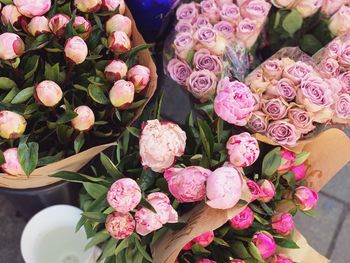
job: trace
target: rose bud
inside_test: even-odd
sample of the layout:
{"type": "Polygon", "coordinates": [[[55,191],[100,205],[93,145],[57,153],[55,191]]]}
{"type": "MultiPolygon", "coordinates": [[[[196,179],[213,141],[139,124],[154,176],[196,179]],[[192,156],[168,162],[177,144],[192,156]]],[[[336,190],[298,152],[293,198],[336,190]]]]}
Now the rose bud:
{"type": "Polygon", "coordinates": [[[90,37],[92,30],[91,23],[83,17],[81,16],[76,16],[74,19],[73,28],[78,31],[79,36],[84,40],[86,40],[90,37]]]}
{"type": "Polygon", "coordinates": [[[260,30],[255,20],[251,20],[247,18],[241,20],[238,25],[237,27],[237,31],[236,35],[237,39],[241,41],[245,48],[250,49],[255,43],[260,33],[260,30]]]}
{"type": "Polygon", "coordinates": [[[9,111],[0,111],[0,137],[4,138],[5,139],[16,139],[22,136],[22,135],[25,131],[27,124],[27,123],[23,116],[20,115],[16,113],[9,111]]]}
{"type": "Polygon", "coordinates": [[[284,99],[280,98],[272,98],[274,99],[264,100],[262,102],[262,111],[267,115],[268,119],[274,120],[278,120],[282,119],[286,116],[288,112],[287,110],[288,104],[284,99]]]}
{"type": "Polygon", "coordinates": [[[110,206],[120,213],[126,213],[136,208],[136,206],[140,203],[141,199],[141,190],[138,184],[133,180],[129,178],[123,178],[114,182],[110,188],[107,194],[107,200],[110,206]]]}
{"type": "Polygon", "coordinates": [[[201,70],[199,71],[193,71],[186,81],[187,85],[186,85],[188,90],[194,97],[198,99],[202,102],[205,102],[209,100],[211,96],[215,95],[215,90],[217,83],[217,79],[216,75],[212,72],[208,70],[201,70]]]}
{"type": "Polygon", "coordinates": [[[350,6],[344,5],[330,18],[330,22],[328,27],[332,34],[337,36],[345,34],[350,28],[350,6]]]}
{"type": "Polygon", "coordinates": [[[333,117],[332,121],[336,123],[349,124],[350,120],[350,95],[345,93],[343,94],[341,94],[337,99],[335,104],[333,105],[335,113],[333,117]]]}
{"type": "Polygon", "coordinates": [[[59,38],[63,37],[65,34],[66,27],[70,20],[70,19],[67,15],[63,14],[55,14],[49,21],[49,27],[52,33],[59,38]]]}
{"type": "Polygon", "coordinates": [[[132,23],[130,19],[130,18],[127,17],[119,14],[117,14],[108,19],[108,20],[106,23],[106,32],[108,35],[116,31],[121,31],[126,33],[128,37],[130,37],[132,32],[132,23]]]}
{"type": "Polygon", "coordinates": [[[174,42],[175,50],[175,54],[181,59],[185,61],[190,51],[192,51],[194,48],[195,42],[192,34],[190,33],[181,32],[181,33],[176,34],[174,42]]]}
{"type": "Polygon", "coordinates": [[[102,9],[109,11],[116,11],[118,7],[118,13],[122,15],[125,13],[126,5],[124,0],[102,0],[102,9]]]}
{"type": "Polygon", "coordinates": [[[124,61],[120,60],[112,60],[106,67],[104,71],[105,76],[107,80],[114,83],[115,82],[126,77],[128,69],[128,68],[124,61]]]}
{"type": "Polygon", "coordinates": [[[86,44],[82,38],[78,36],[71,37],[73,38],[68,39],[65,45],[64,50],[65,56],[69,61],[74,63],[75,64],[80,64],[84,62],[88,54],[88,48],[86,44]]]}
{"type": "Polygon", "coordinates": [[[283,65],[280,59],[270,59],[265,62],[264,62],[262,66],[264,77],[269,80],[278,80],[281,78],[283,70],[283,65]]]}
{"type": "Polygon", "coordinates": [[[247,185],[247,186],[252,196],[251,197],[250,203],[251,202],[252,202],[259,198],[261,195],[262,190],[261,189],[259,185],[255,182],[252,180],[249,179],[246,181],[247,185]]]}
{"type": "Polygon", "coordinates": [[[295,180],[298,181],[302,180],[305,177],[306,173],[306,168],[305,164],[301,164],[297,166],[293,166],[291,169],[291,170],[293,173],[295,177],[295,180]]]}
{"type": "Polygon", "coordinates": [[[74,4],[77,8],[79,10],[84,13],[92,13],[97,12],[100,8],[102,4],[102,0],[74,0],[74,4]]]}
{"type": "Polygon", "coordinates": [[[305,0],[301,1],[298,1],[294,7],[304,18],[314,15],[319,9],[322,6],[323,0],[305,0]]]}
{"type": "Polygon", "coordinates": [[[93,112],[89,107],[84,105],[85,106],[80,106],[78,107],[74,110],[78,115],[71,121],[73,128],[79,131],[86,131],[92,128],[95,122],[95,117],[93,112]]]}
{"type": "Polygon", "coordinates": [[[126,213],[114,212],[109,215],[108,215],[106,219],[105,226],[106,229],[112,237],[119,240],[120,239],[124,239],[128,237],[134,232],[135,226],[135,221],[130,213],[126,213]]]}
{"type": "Polygon", "coordinates": [[[131,43],[129,38],[125,32],[121,31],[114,31],[116,32],[111,33],[108,38],[108,47],[113,53],[117,54],[124,53],[128,52],[131,48],[131,43]]]}
{"type": "Polygon", "coordinates": [[[148,84],[150,80],[150,69],[144,66],[140,65],[136,65],[129,69],[127,76],[128,80],[132,82],[133,83],[135,88],[135,92],[138,93],[145,89],[148,84]]]}
{"type": "Polygon", "coordinates": [[[174,164],[175,158],[183,155],[186,145],[186,133],[176,124],[168,122],[161,123],[157,120],[148,120],[146,124],[143,128],[139,143],[140,147],[140,155],[143,167],[150,167],[153,171],[158,172],[163,172],[174,164]]]}
{"type": "Polygon", "coordinates": [[[1,165],[2,170],[7,174],[16,176],[17,175],[25,175],[25,173],[19,161],[18,156],[18,152],[17,148],[9,148],[3,152],[5,163],[1,165]]]}
{"type": "Polygon", "coordinates": [[[171,223],[177,223],[178,221],[178,215],[176,211],[172,206],[168,197],[168,196],[161,192],[156,192],[149,194],[147,197],[148,202],[153,206],[157,213],[162,224],[171,223]]]}
{"type": "Polygon", "coordinates": [[[262,232],[258,232],[253,236],[252,241],[255,245],[259,251],[262,258],[265,259],[271,256],[275,253],[276,247],[276,245],[273,236],[269,233],[265,231],[260,231],[262,232]]]}
{"type": "Polygon", "coordinates": [[[134,98],[135,89],[133,83],[129,81],[121,80],[116,81],[113,86],[109,92],[109,98],[113,106],[120,109],[125,109],[133,102],[134,98]]]}
{"type": "Polygon", "coordinates": [[[35,16],[41,16],[48,12],[50,10],[51,6],[51,0],[34,0],[36,1],[28,0],[13,0],[14,5],[15,5],[20,13],[25,16],[31,18],[35,16]]]}
{"type": "Polygon", "coordinates": [[[206,188],[207,196],[207,205],[213,208],[218,209],[227,209],[232,208],[236,205],[239,200],[241,196],[242,192],[243,181],[242,176],[239,171],[234,168],[230,167],[222,167],[217,169],[208,176],[207,183],[207,190],[206,188]]]}
{"type": "Polygon", "coordinates": [[[27,27],[28,32],[33,36],[35,37],[41,34],[50,33],[51,31],[49,27],[49,21],[46,17],[42,16],[37,16],[32,18],[27,27]]]}
{"type": "Polygon", "coordinates": [[[196,19],[198,15],[198,9],[197,11],[196,3],[192,2],[193,3],[182,4],[179,6],[176,12],[176,14],[177,20],[181,21],[182,20],[188,21],[191,23],[195,22],[196,19]]]}
{"type": "Polygon", "coordinates": [[[4,33],[0,35],[0,59],[3,60],[11,60],[21,56],[24,52],[25,48],[25,45],[22,39],[17,35],[13,33],[4,33]]]}
{"type": "Polygon", "coordinates": [[[253,224],[254,218],[254,214],[252,210],[248,207],[247,206],[244,210],[237,215],[233,217],[233,218],[229,220],[231,227],[237,230],[241,230],[248,229],[253,224]]]}
{"type": "Polygon", "coordinates": [[[206,194],[206,190],[205,183],[208,177],[211,173],[211,171],[198,166],[190,166],[185,168],[172,168],[168,169],[164,172],[164,176],[168,184],[169,190],[172,195],[180,202],[184,203],[201,201],[205,198],[206,194]]]}
{"type": "Polygon", "coordinates": [[[191,250],[194,243],[191,241],[187,243],[182,249],[182,250],[186,251],[191,250]]]}
{"type": "Polygon", "coordinates": [[[17,26],[19,25],[19,21],[22,15],[18,10],[16,6],[9,4],[11,5],[5,5],[1,11],[1,19],[2,23],[6,26],[10,24],[16,27],[17,26]]]}
{"type": "Polygon", "coordinates": [[[192,71],[188,64],[178,59],[171,59],[168,64],[167,67],[167,69],[169,73],[171,78],[180,85],[185,85],[186,83],[187,78],[191,75],[192,71]]]}
{"type": "Polygon", "coordinates": [[[294,224],[293,217],[290,213],[278,213],[280,214],[276,214],[272,217],[271,222],[272,228],[279,234],[283,236],[287,236],[288,235],[292,232],[294,228],[294,224]]]}
{"type": "Polygon", "coordinates": [[[63,95],[63,93],[59,85],[58,86],[55,82],[48,80],[46,80],[41,82],[35,86],[35,91],[34,95],[37,101],[41,104],[47,107],[52,107],[58,104],[61,99],[62,99],[63,95]]]}
{"type": "Polygon", "coordinates": [[[250,129],[254,132],[258,133],[262,133],[266,132],[268,125],[267,117],[266,116],[263,112],[258,111],[254,111],[252,115],[247,124],[250,129]]]}
{"type": "Polygon", "coordinates": [[[270,263],[293,263],[293,262],[289,257],[280,255],[274,255],[271,260],[270,263]]]}
{"type": "Polygon", "coordinates": [[[316,205],[318,201],[318,195],[316,192],[309,188],[304,186],[300,186],[295,190],[294,199],[296,204],[298,205],[299,209],[303,211],[307,211],[313,209],[316,205]]]}
{"type": "Polygon", "coordinates": [[[261,191],[260,196],[258,199],[258,201],[266,203],[270,202],[274,197],[276,193],[274,184],[270,181],[266,179],[265,179],[257,181],[259,186],[260,186],[261,191]]]}
{"type": "Polygon", "coordinates": [[[297,142],[300,138],[301,134],[296,128],[294,125],[284,120],[280,120],[278,121],[274,121],[269,124],[267,131],[267,137],[268,137],[276,142],[281,145],[287,145],[292,147],[296,145],[297,142]]]}
{"type": "Polygon", "coordinates": [[[256,161],[258,157],[260,152],[258,143],[256,139],[249,134],[250,133],[245,132],[240,134],[231,136],[228,140],[226,146],[229,158],[230,163],[237,167],[245,167],[250,166],[256,161]]]}
{"type": "Polygon", "coordinates": [[[208,246],[213,242],[214,238],[214,232],[212,231],[208,231],[193,239],[192,242],[196,243],[203,247],[207,247],[208,246]]]}

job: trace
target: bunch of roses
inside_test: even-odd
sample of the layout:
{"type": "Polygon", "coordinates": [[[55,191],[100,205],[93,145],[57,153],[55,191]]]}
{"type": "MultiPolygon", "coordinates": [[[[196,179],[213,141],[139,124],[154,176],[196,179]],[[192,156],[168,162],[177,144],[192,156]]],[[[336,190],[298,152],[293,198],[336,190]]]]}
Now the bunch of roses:
{"type": "Polygon", "coordinates": [[[186,4],[182,4],[178,9],[176,13],[178,21],[175,28],[176,32],[175,40],[172,42],[176,57],[171,59],[167,66],[167,70],[172,79],[187,89],[191,94],[202,102],[208,101],[210,97],[215,94],[216,85],[223,72],[223,56],[226,46],[239,43],[244,47],[248,49],[252,47],[258,38],[270,9],[270,4],[262,0],[255,0],[237,1],[236,5],[234,1],[210,0],[204,0],[197,4],[193,2],[186,4]]]}
{"type": "Polygon", "coordinates": [[[41,166],[80,151],[84,145],[88,147],[100,144],[101,140],[112,140],[116,138],[116,131],[133,117],[123,115],[117,110],[126,110],[137,98],[138,104],[131,108],[138,108],[145,95],[139,95],[146,87],[150,80],[150,68],[136,64],[134,59],[126,53],[131,50],[132,20],[124,15],[125,7],[124,0],[62,1],[54,6],[50,0],[14,0],[12,4],[3,6],[1,12],[0,57],[3,67],[0,80],[0,138],[5,161],[1,168],[10,175],[29,175],[37,165],[38,157],[46,157],[45,161],[38,161],[41,166]],[[24,160],[25,153],[19,154],[13,146],[27,142],[31,153],[31,160],[24,160]],[[74,150],[66,145],[74,145],[74,150]],[[22,167],[30,162],[30,167],[22,167]],[[90,139],[85,140],[84,136],[90,139]]]}

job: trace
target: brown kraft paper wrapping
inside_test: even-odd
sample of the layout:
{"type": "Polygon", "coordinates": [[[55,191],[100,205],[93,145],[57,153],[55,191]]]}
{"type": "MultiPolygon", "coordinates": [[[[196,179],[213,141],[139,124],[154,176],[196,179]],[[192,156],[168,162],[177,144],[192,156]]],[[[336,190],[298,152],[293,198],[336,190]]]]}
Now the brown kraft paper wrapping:
{"type": "MultiPolygon", "coordinates": [[[[46,166],[35,169],[29,177],[25,176],[11,176],[0,172],[0,187],[3,187],[15,189],[22,189],[35,188],[49,185],[60,181],[60,179],[48,176],[60,171],[64,170],[66,171],[77,172],[84,166],[94,157],[101,152],[111,146],[117,144],[115,143],[108,144],[97,146],[86,150],[82,152],[46,166]]],[[[147,100],[141,107],[135,110],[134,118],[129,122],[127,126],[130,126],[141,114],[147,104],[154,94],[157,86],[157,78],[156,67],[154,63],[149,50],[144,50],[138,53],[138,58],[139,64],[147,66],[151,71],[150,82],[145,93],[147,100]]],[[[135,22],[128,8],[126,8],[125,16],[129,17],[132,21],[132,35],[131,39],[133,47],[146,43],[137,28],[135,22]]]]}

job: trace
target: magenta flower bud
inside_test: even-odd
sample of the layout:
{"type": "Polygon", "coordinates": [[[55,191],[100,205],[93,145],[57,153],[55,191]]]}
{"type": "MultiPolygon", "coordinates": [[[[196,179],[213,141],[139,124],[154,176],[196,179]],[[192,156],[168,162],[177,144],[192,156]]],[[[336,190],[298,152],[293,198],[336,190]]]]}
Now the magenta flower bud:
{"type": "Polygon", "coordinates": [[[203,247],[207,247],[208,246],[213,242],[214,238],[214,232],[212,231],[208,231],[193,239],[192,242],[196,243],[203,247]]]}
{"type": "Polygon", "coordinates": [[[36,1],[30,0],[13,0],[14,5],[15,5],[20,13],[25,16],[31,18],[35,16],[39,16],[43,15],[49,11],[51,7],[51,0],[34,0],[36,1]]]}
{"type": "Polygon", "coordinates": [[[131,42],[129,38],[125,32],[121,31],[116,31],[112,33],[111,33],[108,39],[108,47],[112,52],[117,54],[124,53],[128,52],[131,48],[131,42]]]}
{"type": "Polygon", "coordinates": [[[20,115],[16,113],[9,111],[0,111],[0,137],[4,138],[5,139],[16,139],[22,136],[22,135],[25,131],[27,123],[23,116],[20,115]]]}
{"type": "Polygon", "coordinates": [[[37,16],[32,18],[27,27],[28,32],[33,36],[35,37],[41,34],[48,33],[52,32],[51,31],[49,27],[49,20],[44,16],[37,16]]]}
{"type": "Polygon", "coordinates": [[[293,216],[289,213],[281,213],[274,215],[271,220],[272,222],[271,224],[273,229],[279,234],[285,236],[289,235],[292,231],[294,229],[294,225],[293,216]]]}
{"type": "Polygon", "coordinates": [[[290,151],[285,149],[281,149],[281,156],[284,162],[284,164],[279,167],[277,171],[280,172],[285,172],[291,169],[296,159],[295,153],[294,153],[290,151]]]}
{"type": "Polygon", "coordinates": [[[140,92],[145,89],[148,84],[150,80],[150,72],[149,68],[146,67],[141,65],[135,65],[128,71],[127,76],[128,80],[132,82],[133,83],[135,88],[135,92],[140,92]]]}
{"type": "Polygon", "coordinates": [[[119,14],[117,14],[109,18],[109,19],[106,23],[106,32],[108,35],[114,32],[115,31],[121,31],[126,33],[128,37],[130,37],[132,32],[132,24],[131,20],[127,17],[119,14]]]}
{"type": "Polygon", "coordinates": [[[88,54],[88,48],[86,44],[82,38],[78,36],[71,37],[73,38],[68,39],[65,45],[64,49],[65,57],[70,61],[76,64],[80,64],[84,62],[88,54]]]}
{"type": "Polygon", "coordinates": [[[230,219],[229,222],[232,228],[239,230],[249,229],[248,228],[253,224],[254,218],[254,214],[252,210],[248,207],[247,206],[244,210],[237,215],[230,219]]]}
{"type": "Polygon", "coordinates": [[[63,93],[59,85],[58,85],[54,82],[49,80],[45,80],[36,85],[34,95],[37,101],[41,104],[47,107],[52,107],[58,104],[61,99],[62,99],[63,95],[63,93]]]}
{"type": "Polygon", "coordinates": [[[293,263],[293,262],[289,257],[282,255],[274,255],[271,260],[270,263],[293,263]]]}
{"type": "Polygon", "coordinates": [[[4,33],[0,35],[0,59],[3,60],[9,60],[14,59],[21,56],[24,52],[25,48],[25,45],[22,39],[17,35],[13,33],[4,33]]]}
{"type": "Polygon", "coordinates": [[[107,80],[111,82],[115,82],[126,77],[128,69],[128,68],[124,61],[120,60],[112,60],[106,67],[104,71],[105,76],[107,80]]]}
{"type": "Polygon", "coordinates": [[[17,148],[12,148],[5,150],[3,153],[5,161],[5,162],[1,167],[4,172],[10,175],[15,175],[13,176],[20,175],[25,175],[25,172],[24,172],[22,167],[19,162],[18,156],[18,152],[17,148]]]}
{"type": "Polygon", "coordinates": [[[275,253],[276,247],[276,245],[272,235],[269,233],[265,231],[260,231],[262,232],[258,232],[253,236],[252,241],[255,245],[259,251],[262,258],[265,259],[271,256],[275,253]]]}
{"type": "Polygon", "coordinates": [[[120,81],[117,81],[109,92],[109,98],[113,106],[120,109],[125,109],[133,102],[134,98],[135,89],[133,83],[129,81],[122,80],[118,80],[120,81]]]}
{"type": "Polygon", "coordinates": [[[116,11],[118,7],[119,14],[123,15],[125,12],[126,7],[125,2],[124,0],[102,0],[102,8],[108,11],[116,11]]]}
{"type": "Polygon", "coordinates": [[[49,27],[52,33],[58,37],[59,38],[63,37],[65,33],[66,27],[70,20],[70,19],[67,15],[63,14],[55,14],[49,21],[49,27]]]}
{"type": "Polygon", "coordinates": [[[100,8],[102,4],[102,0],[74,0],[74,4],[77,8],[79,10],[84,13],[92,13],[97,12],[100,8]]]}
{"type": "Polygon", "coordinates": [[[187,243],[182,249],[182,250],[186,251],[191,250],[194,243],[191,241],[187,243]]]}
{"type": "Polygon", "coordinates": [[[92,128],[95,122],[95,117],[93,111],[87,106],[83,105],[78,107],[74,110],[78,115],[71,121],[71,123],[74,129],[80,131],[86,131],[92,128]]]}
{"type": "Polygon", "coordinates": [[[276,194],[274,184],[270,181],[266,179],[264,179],[257,182],[260,187],[261,191],[260,196],[258,199],[260,201],[266,203],[270,202],[276,194]]]}
{"type": "Polygon", "coordinates": [[[316,192],[309,188],[304,186],[300,186],[295,190],[294,199],[296,204],[298,205],[299,209],[303,211],[307,211],[313,209],[316,205],[318,201],[318,195],[316,192]]]}
{"type": "Polygon", "coordinates": [[[246,182],[249,190],[252,196],[251,197],[251,202],[255,201],[257,199],[261,196],[261,193],[262,191],[260,187],[255,181],[248,179],[246,182]]]}
{"type": "Polygon", "coordinates": [[[305,164],[300,164],[302,165],[294,166],[292,167],[291,170],[294,174],[296,181],[300,181],[301,180],[305,177],[306,173],[306,168],[305,164]]]}
{"type": "Polygon", "coordinates": [[[79,35],[83,40],[87,40],[91,34],[92,30],[92,27],[90,22],[83,17],[81,16],[76,16],[74,20],[73,27],[77,32],[79,35]]]}
{"type": "Polygon", "coordinates": [[[11,5],[5,5],[2,10],[1,13],[1,20],[4,25],[8,25],[10,24],[16,26],[19,24],[19,21],[22,15],[18,10],[16,6],[9,4],[11,5]]]}
{"type": "Polygon", "coordinates": [[[134,232],[135,226],[135,221],[130,213],[126,213],[114,212],[112,214],[108,215],[106,219],[105,226],[106,229],[113,238],[118,239],[124,239],[128,237],[134,232]]]}

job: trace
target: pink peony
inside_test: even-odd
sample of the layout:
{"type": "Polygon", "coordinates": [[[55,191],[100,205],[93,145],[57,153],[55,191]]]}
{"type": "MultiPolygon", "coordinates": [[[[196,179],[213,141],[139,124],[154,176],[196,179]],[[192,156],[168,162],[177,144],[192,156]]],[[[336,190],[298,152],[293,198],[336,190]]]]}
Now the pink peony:
{"type": "Polygon", "coordinates": [[[257,183],[252,180],[248,179],[246,182],[246,183],[251,194],[252,195],[251,198],[250,202],[252,202],[259,198],[261,195],[261,193],[262,191],[260,187],[257,183]]]}
{"type": "Polygon", "coordinates": [[[104,73],[107,80],[114,83],[115,82],[126,77],[128,69],[128,68],[124,61],[120,60],[111,60],[105,68],[104,73]]]}
{"type": "Polygon", "coordinates": [[[146,208],[141,208],[135,213],[136,227],[136,232],[142,236],[145,236],[152,232],[153,232],[161,228],[163,225],[159,217],[159,215],[146,208]]]}
{"type": "Polygon", "coordinates": [[[55,82],[48,80],[46,80],[39,83],[35,86],[35,91],[34,95],[37,101],[41,104],[47,107],[53,107],[59,103],[63,96],[63,93],[59,85],[58,86],[55,82]]]}
{"type": "Polygon", "coordinates": [[[306,168],[305,164],[301,164],[297,166],[293,166],[291,169],[291,170],[293,173],[295,177],[296,181],[300,181],[301,180],[305,177],[306,173],[306,168]]]}
{"type": "Polygon", "coordinates": [[[5,5],[1,11],[1,21],[5,26],[8,25],[18,26],[19,24],[20,19],[22,15],[18,10],[16,6],[9,4],[10,5],[5,5]]]}
{"type": "Polygon", "coordinates": [[[17,148],[9,148],[3,152],[5,163],[1,165],[2,170],[7,174],[15,176],[20,175],[25,175],[25,173],[19,161],[18,156],[18,152],[17,148]]]}
{"type": "Polygon", "coordinates": [[[171,59],[168,64],[167,69],[170,75],[170,77],[180,85],[185,85],[186,83],[187,78],[191,75],[192,71],[192,70],[188,65],[188,64],[180,60],[176,59],[171,59]]]}
{"type": "Polygon", "coordinates": [[[108,19],[106,23],[106,32],[108,35],[114,32],[115,31],[121,31],[125,32],[128,36],[129,37],[131,37],[132,29],[132,23],[130,19],[130,18],[127,17],[119,14],[115,14],[115,15],[108,19]]]}
{"type": "Polygon", "coordinates": [[[161,192],[154,192],[150,194],[147,197],[148,202],[154,207],[160,220],[162,224],[171,223],[177,223],[178,221],[178,215],[176,211],[172,206],[168,197],[168,196],[161,192]]]}
{"type": "Polygon", "coordinates": [[[191,241],[187,243],[182,249],[182,250],[186,251],[191,250],[194,243],[191,241]]]}
{"type": "Polygon", "coordinates": [[[116,54],[119,54],[128,52],[131,48],[131,43],[130,39],[125,32],[121,31],[115,31],[111,33],[108,38],[108,47],[110,51],[116,54]]]}
{"type": "Polygon", "coordinates": [[[140,92],[146,88],[150,80],[150,69],[147,67],[140,65],[135,65],[131,68],[130,68],[127,74],[127,79],[133,83],[135,88],[135,92],[139,93],[140,92]]]}
{"type": "Polygon", "coordinates": [[[13,0],[14,5],[15,5],[20,13],[25,16],[30,18],[43,15],[49,11],[51,7],[51,0],[34,0],[36,1],[28,0],[13,0]]]}
{"type": "Polygon", "coordinates": [[[275,253],[276,247],[276,245],[272,235],[269,233],[265,231],[260,231],[262,232],[258,232],[253,236],[252,241],[255,245],[259,251],[262,258],[265,259],[271,256],[275,253]]]}
{"type": "Polygon", "coordinates": [[[201,259],[199,260],[198,260],[194,263],[216,263],[218,262],[208,259],[201,259]]]}
{"type": "Polygon", "coordinates": [[[106,219],[105,226],[106,229],[113,238],[118,239],[124,239],[128,237],[134,232],[135,226],[135,222],[131,214],[127,213],[113,212],[112,214],[108,215],[106,219]]]}
{"type": "Polygon", "coordinates": [[[272,228],[279,234],[283,236],[287,236],[288,235],[292,232],[294,228],[294,224],[293,217],[290,213],[278,213],[280,214],[276,214],[272,217],[271,221],[272,228]]]}
{"type": "Polygon", "coordinates": [[[67,15],[63,14],[57,14],[50,18],[49,23],[49,27],[52,33],[58,37],[58,38],[62,38],[65,34],[67,24],[70,22],[70,18],[67,15]]]}
{"type": "Polygon", "coordinates": [[[293,263],[293,262],[289,257],[280,255],[274,255],[271,260],[271,263],[293,263]]]}
{"type": "Polygon", "coordinates": [[[87,40],[90,36],[92,31],[91,23],[83,17],[81,16],[76,16],[74,20],[73,27],[76,30],[78,30],[79,35],[83,40],[87,40]]]}
{"type": "Polygon", "coordinates": [[[134,100],[135,89],[133,84],[132,82],[121,79],[121,80],[116,81],[113,86],[109,92],[109,98],[113,106],[120,109],[126,109],[134,100]]]}
{"type": "Polygon", "coordinates": [[[31,35],[35,37],[41,34],[50,33],[51,31],[49,27],[49,20],[44,16],[37,16],[32,18],[27,27],[28,31],[31,35]]]}
{"type": "Polygon", "coordinates": [[[4,33],[0,35],[0,59],[3,60],[11,60],[21,56],[24,52],[25,48],[25,45],[22,39],[17,35],[13,33],[4,33]]]}
{"type": "Polygon", "coordinates": [[[296,204],[298,205],[299,209],[303,211],[307,211],[313,209],[316,205],[318,201],[318,195],[316,192],[309,188],[304,186],[300,186],[295,190],[294,199],[296,204]]]}
{"type": "Polygon", "coordinates": [[[248,207],[247,206],[244,210],[237,215],[230,219],[229,222],[232,228],[239,230],[249,229],[248,228],[253,224],[254,218],[254,214],[252,210],[248,207]]]}
{"type": "Polygon", "coordinates": [[[193,239],[192,242],[196,243],[203,247],[207,247],[208,246],[213,242],[214,238],[214,232],[212,231],[208,231],[193,239]]]}
{"type": "Polygon", "coordinates": [[[10,140],[16,139],[21,137],[25,131],[27,124],[25,118],[21,115],[14,112],[8,111],[0,111],[0,137],[4,138],[5,139],[12,139],[10,140]]]}
{"type": "Polygon", "coordinates": [[[199,71],[193,71],[189,77],[187,78],[186,85],[188,90],[194,97],[198,99],[202,102],[205,102],[209,100],[211,96],[215,94],[215,91],[217,83],[217,78],[215,74],[211,71],[207,70],[201,70],[199,71]]]}
{"type": "Polygon", "coordinates": [[[74,111],[78,114],[71,122],[72,125],[75,130],[82,131],[86,131],[90,130],[93,126],[95,122],[95,117],[93,111],[87,106],[83,105],[83,106],[76,107],[74,111]]]}
{"type": "Polygon", "coordinates": [[[118,9],[119,14],[123,15],[125,12],[126,7],[125,2],[124,0],[102,0],[102,7],[104,10],[111,11],[116,11],[117,7],[118,9]]]}
{"type": "Polygon", "coordinates": [[[261,191],[258,201],[266,203],[270,202],[274,197],[276,193],[274,184],[270,181],[266,179],[263,179],[258,181],[258,185],[260,186],[261,191]]]}
{"type": "Polygon", "coordinates": [[[69,39],[68,39],[65,45],[64,50],[65,56],[67,59],[75,64],[80,64],[84,62],[88,54],[88,48],[86,44],[82,38],[78,36],[75,36],[69,39]]]}

